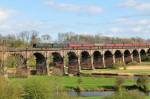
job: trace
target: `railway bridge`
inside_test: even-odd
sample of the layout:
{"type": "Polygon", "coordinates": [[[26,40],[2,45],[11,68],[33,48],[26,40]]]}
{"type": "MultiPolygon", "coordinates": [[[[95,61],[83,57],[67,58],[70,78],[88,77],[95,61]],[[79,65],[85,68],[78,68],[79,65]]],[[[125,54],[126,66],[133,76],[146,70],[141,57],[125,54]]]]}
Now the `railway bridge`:
{"type": "Polygon", "coordinates": [[[133,61],[139,62],[140,63],[142,61],[146,61],[147,56],[150,56],[150,45],[141,46],[135,45],[137,46],[129,46],[131,47],[125,46],[119,46],[115,47],[105,46],[101,47],[85,48],[36,48],[16,49],[11,49],[1,50],[0,52],[2,56],[2,60],[4,61],[8,59],[9,56],[17,57],[19,56],[21,65],[18,67],[16,68],[19,68],[25,72],[25,71],[29,69],[28,62],[29,58],[33,56],[35,57],[36,65],[36,74],[40,74],[41,75],[49,73],[49,69],[52,66],[59,69],[62,73],[67,74],[71,74],[75,75],[79,74],[80,70],[90,70],[106,68],[112,68],[113,64],[120,62],[127,64],[133,61]]]}

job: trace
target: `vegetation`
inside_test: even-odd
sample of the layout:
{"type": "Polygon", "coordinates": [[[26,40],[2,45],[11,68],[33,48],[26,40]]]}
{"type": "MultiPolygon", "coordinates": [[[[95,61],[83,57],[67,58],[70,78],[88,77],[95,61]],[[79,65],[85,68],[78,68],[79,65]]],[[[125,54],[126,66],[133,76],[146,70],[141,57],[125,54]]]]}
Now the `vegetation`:
{"type": "Polygon", "coordinates": [[[137,82],[137,86],[141,91],[148,92],[149,81],[147,76],[143,76],[138,78],[136,84],[137,82]]]}
{"type": "Polygon", "coordinates": [[[0,99],[21,99],[21,97],[23,93],[23,91],[21,87],[17,84],[16,83],[12,83],[6,80],[4,77],[0,76],[0,99]]]}
{"type": "Polygon", "coordinates": [[[138,65],[139,63],[135,61],[133,61],[129,63],[126,65],[131,66],[138,65]]]}

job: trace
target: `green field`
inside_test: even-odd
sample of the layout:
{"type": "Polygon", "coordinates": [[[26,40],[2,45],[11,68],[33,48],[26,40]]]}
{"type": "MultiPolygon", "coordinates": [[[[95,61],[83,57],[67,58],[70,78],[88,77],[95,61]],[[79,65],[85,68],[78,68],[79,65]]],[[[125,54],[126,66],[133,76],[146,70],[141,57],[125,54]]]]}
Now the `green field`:
{"type": "MultiPolygon", "coordinates": [[[[62,77],[50,76],[33,76],[29,78],[36,78],[46,81],[58,81],[58,83],[62,85],[64,88],[68,90],[69,89],[76,88],[77,86],[81,86],[80,87],[82,91],[83,90],[101,90],[105,88],[112,88],[115,84],[116,79],[115,77],[111,78],[97,77],[71,77],[66,76],[62,77]],[[78,82],[80,79],[81,81],[80,85],[79,84],[78,82]]],[[[135,85],[136,84],[136,80],[133,78],[129,78],[127,79],[126,77],[124,85],[127,86],[135,85]]],[[[19,83],[24,82],[25,79],[15,78],[11,78],[11,80],[10,81],[19,83]]]]}

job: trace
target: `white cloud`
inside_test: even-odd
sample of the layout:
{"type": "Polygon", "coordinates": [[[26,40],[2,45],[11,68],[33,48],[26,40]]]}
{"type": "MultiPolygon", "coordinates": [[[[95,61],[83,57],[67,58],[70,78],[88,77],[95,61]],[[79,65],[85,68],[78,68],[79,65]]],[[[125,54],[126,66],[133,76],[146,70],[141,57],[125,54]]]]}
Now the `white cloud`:
{"type": "Polygon", "coordinates": [[[65,11],[73,12],[78,13],[82,13],[94,15],[97,14],[101,14],[103,11],[104,10],[100,7],[92,5],[78,5],[63,3],[58,3],[51,1],[47,3],[49,7],[60,10],[65,11]]]}
{"type": "Polygon", "coordinates": [[[139,10],[148,10],[149,12],[150,8],[150,2],[140,2],[137,0],[127,0],[127,1],[119,5],[120,7],[131,8],[139,10]]]}
{"type": "Polygon", "coordinates": [[[9,10],[4,9],[0,9],[0,22],[6,21],[11,15],[11,11],[9,10]]]}

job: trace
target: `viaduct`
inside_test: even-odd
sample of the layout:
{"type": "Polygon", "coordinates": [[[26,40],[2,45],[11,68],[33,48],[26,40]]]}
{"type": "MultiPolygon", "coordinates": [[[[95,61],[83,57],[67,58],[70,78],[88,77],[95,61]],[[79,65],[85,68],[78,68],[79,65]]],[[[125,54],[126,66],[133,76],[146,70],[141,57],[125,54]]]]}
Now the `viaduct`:
{"type": "Polygon", "coordinates": [[[13,57],[19,56],[21,60],[21,64],[19,68],[20,68],[23,70],[25,70],[29,68],[28,63],[29,58],[32,56],[34,56],[36,61],[36,74],[41,74],[39,75],[47,74],[49,70],[51,64],[55,67],[61,69],[59,70],[65,74],[71,74],[75,75],[79,74],[80,70],[89,70],[105,68],[111,68],[115,63],[120,62],[127,64],[133,61],[140,62],[145,60],[148,55],[150,55],[150,45],[148,46],[133,46],[127,47],[122,46],[118,47],[108,47],[88,48],[83,48],[77,49],[71,48],[73,49],[65,48],[46,48],[41,49],[37,48],[33,48],[29,49],[28,48],[24,49],[13,49],[1,50],[0,53],[3,57],[3,60],[5,60],[10,56],[15,56],[13,57]]]}

